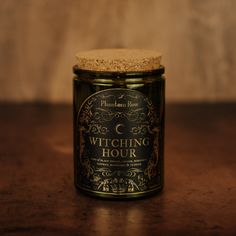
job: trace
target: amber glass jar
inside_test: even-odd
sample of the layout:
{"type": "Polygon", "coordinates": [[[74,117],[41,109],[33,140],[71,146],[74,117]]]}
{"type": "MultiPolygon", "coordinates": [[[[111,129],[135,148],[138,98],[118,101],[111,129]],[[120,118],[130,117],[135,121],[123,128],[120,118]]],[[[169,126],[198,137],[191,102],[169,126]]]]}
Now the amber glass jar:
{"type": "Polygon", "coordinates": [[[165,102],[165,90],[164,67],[160,65],[160,55],[154,51],[127,49],[109,49],[105,50],[94,50],[77,54],[77,63],[73,68],[74,73],[73,86],[74,139],[74,178],[76,188],[90,194],[101,197],[122,199],[127,198],[136,198],[158,192],[163,188],[164,168],[164,124],[165,102]]]}

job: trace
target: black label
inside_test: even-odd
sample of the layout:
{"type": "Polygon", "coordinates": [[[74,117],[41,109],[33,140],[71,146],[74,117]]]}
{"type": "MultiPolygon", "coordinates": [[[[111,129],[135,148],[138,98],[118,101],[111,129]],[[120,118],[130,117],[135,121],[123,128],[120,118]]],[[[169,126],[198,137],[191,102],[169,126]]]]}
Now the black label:
{"type": "Polygon", "coordinates": [[[159,133],[160,131],[159,120],[156,109],[150,99],[140,92],[129,89],[108,89],[96,93],[86,99],[83,103],[78,113],[77,120],[77,138],[78,142],[77,147],[78,168],[77,179],[80,187],[89,191],[94,191],[102,193],[125,195],[155,190],[160,186],[160,180],[158,170],[159,148],[159,133]]]}

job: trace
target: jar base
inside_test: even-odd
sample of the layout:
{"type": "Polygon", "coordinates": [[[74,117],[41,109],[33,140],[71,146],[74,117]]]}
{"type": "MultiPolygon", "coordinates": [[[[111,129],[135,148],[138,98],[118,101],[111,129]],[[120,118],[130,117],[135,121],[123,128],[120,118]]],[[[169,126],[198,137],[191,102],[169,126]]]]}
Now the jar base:
{"type": "Polygon", "coordinates": [[[76,189],[80,192],[88,196],[96,198],[111,200],[127,200],[142,199],[154,196],[154,195],[161,194],[163,190],[163,186],[160,186],[160,187],[153,190],[148,191],[134,194],[120,194],[104,193],[88,190],[81,187],[75,184],[76,189]]]}

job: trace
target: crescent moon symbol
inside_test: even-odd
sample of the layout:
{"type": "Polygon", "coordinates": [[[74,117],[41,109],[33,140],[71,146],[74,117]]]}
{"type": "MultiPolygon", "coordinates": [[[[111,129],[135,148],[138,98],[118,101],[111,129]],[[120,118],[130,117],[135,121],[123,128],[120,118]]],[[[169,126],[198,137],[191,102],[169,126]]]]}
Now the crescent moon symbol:
{"type": "Polygon", "coordinates": [[[120,127],[124,127],[124,125],[122,124],[117,124],[115,128],[115,130],[117,133],[118,134],[122,134],[124,133],[120,131],[122,130],[119,130],[120,127]]]}

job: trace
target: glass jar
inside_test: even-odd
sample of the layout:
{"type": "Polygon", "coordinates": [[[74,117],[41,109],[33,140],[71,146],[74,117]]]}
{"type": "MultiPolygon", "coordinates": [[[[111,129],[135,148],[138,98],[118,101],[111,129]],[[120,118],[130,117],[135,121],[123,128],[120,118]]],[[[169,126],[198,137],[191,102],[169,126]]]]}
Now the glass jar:
{"type": "MultiPolygon", "coordinates": [[[[101,197],[123,199],[140,197],[152,194],[158,192],[163,189],[164,167],[164,128],[165,106],[165,88],[164,67],[156,62],[154,67],[152,63],[153,57],[148,62],[148,56],[144,57],[145,64],[142,68],[142,63],[136,66],[137,61],[133,59],[132,54],[139,55],[139,50],[134,51],[123,49],[121,56],[117,49],[107,50],[89,51],[84,53],[82,57],[78,56],[78,64],[73,67],[74,76],[73,81],[74,153],[74,179],[76,188],[86,193],[101,197]],[[116,57],[126,58],[126,62],[122,65],[116,57]],[[95,55],[92,59],[88,56],[88,61],[84,60],[91,51],[95,55]],[[107,59],[106,51],[115,56],[107,59]],[[151,65],[150,70],[146,69],[149,62],[151,65]],[[130,62],[129,70],[124,68],[130,62]],[[127,53],[131,56],[127,60],[127,53]],[[138,69],[134,72],[133,66],[138,69]],[[96,65],[91,66],[94,62],[96,65]]],[[[147,55],[142,50],[142,54],[147,55]]],[[[155,54],[159,59],[159,54],[155,54]]]]}

